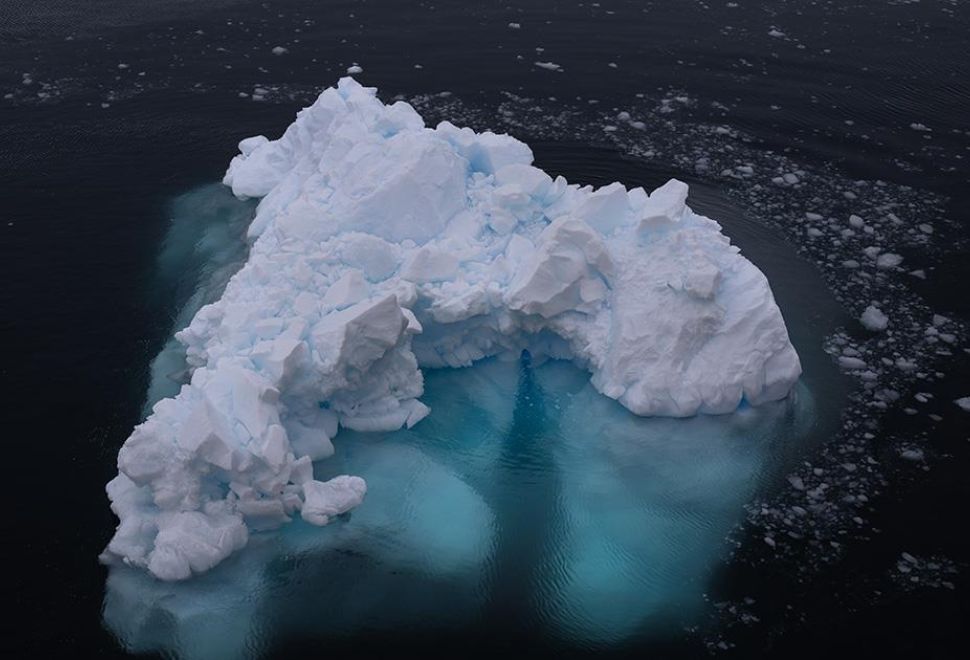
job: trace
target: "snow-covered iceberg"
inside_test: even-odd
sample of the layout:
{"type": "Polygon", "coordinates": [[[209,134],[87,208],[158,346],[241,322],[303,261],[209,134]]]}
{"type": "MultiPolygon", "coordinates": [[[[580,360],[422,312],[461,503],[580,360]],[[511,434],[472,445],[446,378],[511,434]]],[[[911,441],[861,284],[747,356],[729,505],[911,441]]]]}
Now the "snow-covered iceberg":
{"type": "Polygon", "coordinates": [[[414,425],[426,416],[421,368],[464,367],[488,356],[517,357],[526,349],[533,357],[567,359],[590,372],[592,386],[638,415],[684,416],[733,412],[743,400],[753,405],[786,397],[800,373],[800,364],[765,276],[720,232],[720,225],[686,207],[687,185],[674,179],[651,193],[615,183],[599,189],[571,185],[532,166],[529,146],[511,137],[442,124],[431,130],[407,103],[383,104],[372,90],[346,77],[305,110],[277,141],[260,136],[242,140],[223,182],[239,197],[262,197],[248,232],[253,242],[247,264],[230,280],[221,299],[202,308],[177,338],[185,347],[192,375],[176,397],[160,401],[120,449],[119,474],[106,488],[121,523],[102,557],[145,568],[161,579],[182,579],[207,570],[247,543],[249,532],[277,527],[301,512],[307,522],[323,525],[362,502],[367,486],[361,479],[344,474],[324,483],[314,480],[312,462],[329,457],[338,428],[382,432],[414,425]]]}

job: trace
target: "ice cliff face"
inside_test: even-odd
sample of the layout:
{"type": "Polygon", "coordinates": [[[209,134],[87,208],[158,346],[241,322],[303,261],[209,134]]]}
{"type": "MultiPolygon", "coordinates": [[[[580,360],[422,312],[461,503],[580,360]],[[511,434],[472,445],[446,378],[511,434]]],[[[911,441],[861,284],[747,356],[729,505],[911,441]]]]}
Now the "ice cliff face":
{"type": "Polygon", "coordinates": [[[367,486],[356,476],[315,482],[311,462],[330,457],[338,428],[387,432],[419,422],[430,410],[418,400],[423,391],[421,368],[463,367],[490,356],[517,356],[526,349],[534,356],[570,359],[590,372],[594,387],[639,415],[683,416],[732,412],[744,400],[754,405],[786,397],[801,370],[765,276],[733,247],[715,222],[686,207],[687,185],[673,179],[650,194],[615,183],[597,190],[571,185],[532,166],[531,149],[514,138],[441,124],[431,130],[407,103],[383,104],[371,90],[346,77],[303,111],[279,140],[244,139],[223,181],[239,196],[263,197],[248,233],[254,241],[248,263],[233,277],[220,301],[204,307],[177,337],[185,345],[193,376],[176,397],[161,401],[125,443],[118,456],[119,474],[106,488],[120,524],[103,557],[145,567],[161,579],[182,579],[206,570],[246,544],[249,532],[277,527],[299,514],[311,524],[324,524],[362,502],[367,486]]]}

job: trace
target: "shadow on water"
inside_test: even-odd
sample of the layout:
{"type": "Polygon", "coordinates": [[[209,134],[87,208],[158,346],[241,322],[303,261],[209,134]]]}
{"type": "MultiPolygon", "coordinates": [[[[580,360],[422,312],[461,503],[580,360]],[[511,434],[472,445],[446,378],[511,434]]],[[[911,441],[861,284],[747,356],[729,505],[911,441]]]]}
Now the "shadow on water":
{"type": "Polygon", "coordinates": [[[554,515],[561,488],[558,472],[552,468],[554,445],[558,431],[558,418],[554,411],[547,410],[549,400],[539,383],[528,351],[523,351],[518,367],[518,379],[511,424],[500,445],[499,454],[494,466],[487,474],[489,482],[504,484],[502,489],[482,489],[490,494],[487,500],[493,510],[503,512],[497,521],[495,549],[491,562],[488,607],[483,617],[485,624],[518,637],[528,636],[538,630],[536,615],[542,608],[536,599],[543,593],[545,558],[554,552],[561,521],[554,515]]]}
{"type": "MultiPolygon", "coordinates": [[[[726,415],[680,419],[638,418],[591,388],[587,374],[569,363],[487,360],[465,369],[427,371],[425,400],[434,413],[415,428],[384,434],[340,433],[335,456],[314,466],[318,480],[349,472],[367,479],[369,490],[363,506],[323,529],[298,521],[276,532],[253,534],[248,547],[212,571],[185,583],[161,583],[132,568],[110,569],[103,609],[104,624],[128,651],[202,658],[278,655],[317,649],[322,642],[343,656],[360,656],[392,648],[429,649],[447,639],[479,640],[482,648],[529,648],[538,650],[627,649],[678,636],[705,611],[704,591],[725,555],[727,534],[743,515],[743,505],[758,492],[776,487],[785,467],[833,430],[844,393],[842,381],[821,348],[822,337],[840,320],[817,275],[782,243],[704,186],[693,186],[693,206],[719,219],[747,256],[767,272],[806,369],[804,379],[788,400],[726,415]]],[[[171,233],[159,261],[160,278],[180,307],[173,329],[183,327],[200,306],[216,298],[245,257],[244,229],[253,207],[230,198],[220,187],[206,186],[178,199],[171,233]]],[[[171,342],[154,362],[149,401],[172,391],[172,374],[181,354],[171,342]]],[[[608,159],[616,177],[632,185],[661,182],[663,173],[634,171],[615,156],[585,152],[583,158],[608,159]]],[[[553,164],[579,182],[590,178],[553,164]]]]}
{"type": "Polygon", "coordinates": [[[143,408],[143,416],[147,417],[156,401],[176,395],[182,383],[187,381],[188,374],[183,346],[174,338],[174,332],[186,327],[200,308],[219,299],[232,275],[242,267],[248,256],[249,245],[245,238],[247,228],[253,216],[256,201],[239,201],[222,184],[210,184],[194,190],[177,198],[170,207],[170,225],[156,262],[155,290],[161,304],[173,310],[173,334],[152,362],[150,383],[143,408]]]}

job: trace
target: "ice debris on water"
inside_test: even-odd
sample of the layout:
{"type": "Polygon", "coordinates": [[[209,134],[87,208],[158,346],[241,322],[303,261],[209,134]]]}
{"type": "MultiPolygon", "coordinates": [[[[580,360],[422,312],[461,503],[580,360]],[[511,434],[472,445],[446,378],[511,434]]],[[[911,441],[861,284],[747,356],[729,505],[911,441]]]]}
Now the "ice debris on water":
{"type": "Polygon", "coordinates": [[[959,572],[959,566],[952,560],[946,557],[937,555],[927,557],[917,556],[905,551],[900,553],[899,557],[890,571],[890,577],[905,591],[920,588],[928,588],[952,590],[956,589],[955,581],[959,572]]]}
{"type": "Polygon", "coordinates": [[[545,69],[553,71],[558,71],[563,70],[561,66],[553,62],[549,61],[534,61],[535,66],[545,69]]]}
{"type": "Polygon", "coordinates": [[[686,206],[687,185],[673,179],[650,193],[616,183],[598,189],[573,185],[533,167],[530,147],[509,136],[458,128],[446,121],[431,129],[408,103],[382,104],[374,91],[346,77],[302,111],[278,141],[259,136],[244,139],[223,180],[238,197],[263,197],[247,233],[253,241],[248,262],[229,282],[221,299],[202,308],[177,338],[185,347],[192,378],[174,398],[161,400],[120,449],[119,474],[106,488],[120,523],[102,558],[145,568],[161,579],[182,579],[207,570],[247,543],[250,532],[278,527],[299,513],[309,522],[322,525],[361,502],[367,485],[349,474],[324,482],[314,481],[311,462],[333,455],[332,439],[340,427],[361,431],[389,431],[414,425],[429,413],[423,395],[422,367],[463,367],[490,356],[516,357],[525,349],[535,356],[568,359],[590,372],[592,386],[637,414],[679,416],[734,411],[743,400],[753,405],[786,397],[800,373],[800,364],[765,276],[733,247],[714,222],[686,206]]]}
{"type": "Polygon", "coordinates": [[[886,329],[888,325],[888,318],[883,312],[873,305],[869,305],[864,311],[860,317],[860,321],[865,328],[871,331],[878,332],[886,329]]]}

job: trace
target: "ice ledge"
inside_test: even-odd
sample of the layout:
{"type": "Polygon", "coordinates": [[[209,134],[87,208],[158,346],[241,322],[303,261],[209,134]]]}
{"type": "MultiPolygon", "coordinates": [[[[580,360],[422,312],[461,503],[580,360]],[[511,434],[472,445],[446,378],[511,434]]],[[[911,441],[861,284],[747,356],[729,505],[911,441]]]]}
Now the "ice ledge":
{"type": "Polygon", "coordinates": [[[530,148],[510,136],[476,132],[444,123],[431,130],[407,103],[383,104],[372,90],[346,77],[305,110],[277,141],[259,136],[242,141],[223,181],[239,196],[262,197],[248,234],[254,241],[248,263],[232,278],[221,300],[203,308],[177,337],[185,346],[194,375],[175,398],[160,401],[119,451],[119,474],[106,488],[120,523],[102,558],[144,567],[161,579],[182,579],[209,569],[246,543],[250,532],[280,526],[299,512],[308,523],[325,524],[360,503],[367,488],[362,479],[345,475],[324,483],[312,480],[312,462],[333,454],[331,440],[341,426],[362,431],[388,431],[415,424],[427,415],[420,367],[467,366],[482,358],[530,351],[534,356],[570,359],[591,372],[593,386],[637,414],[679,416],[733,412],[743,399],[754,405],[786,396],[800,374],[800,365],[765,277],[720,232],[720,226],[686,207],[687,185],[674,179],[650,194],[615,183],[600,189],[570,185],[533,167],[530,148]]]}

